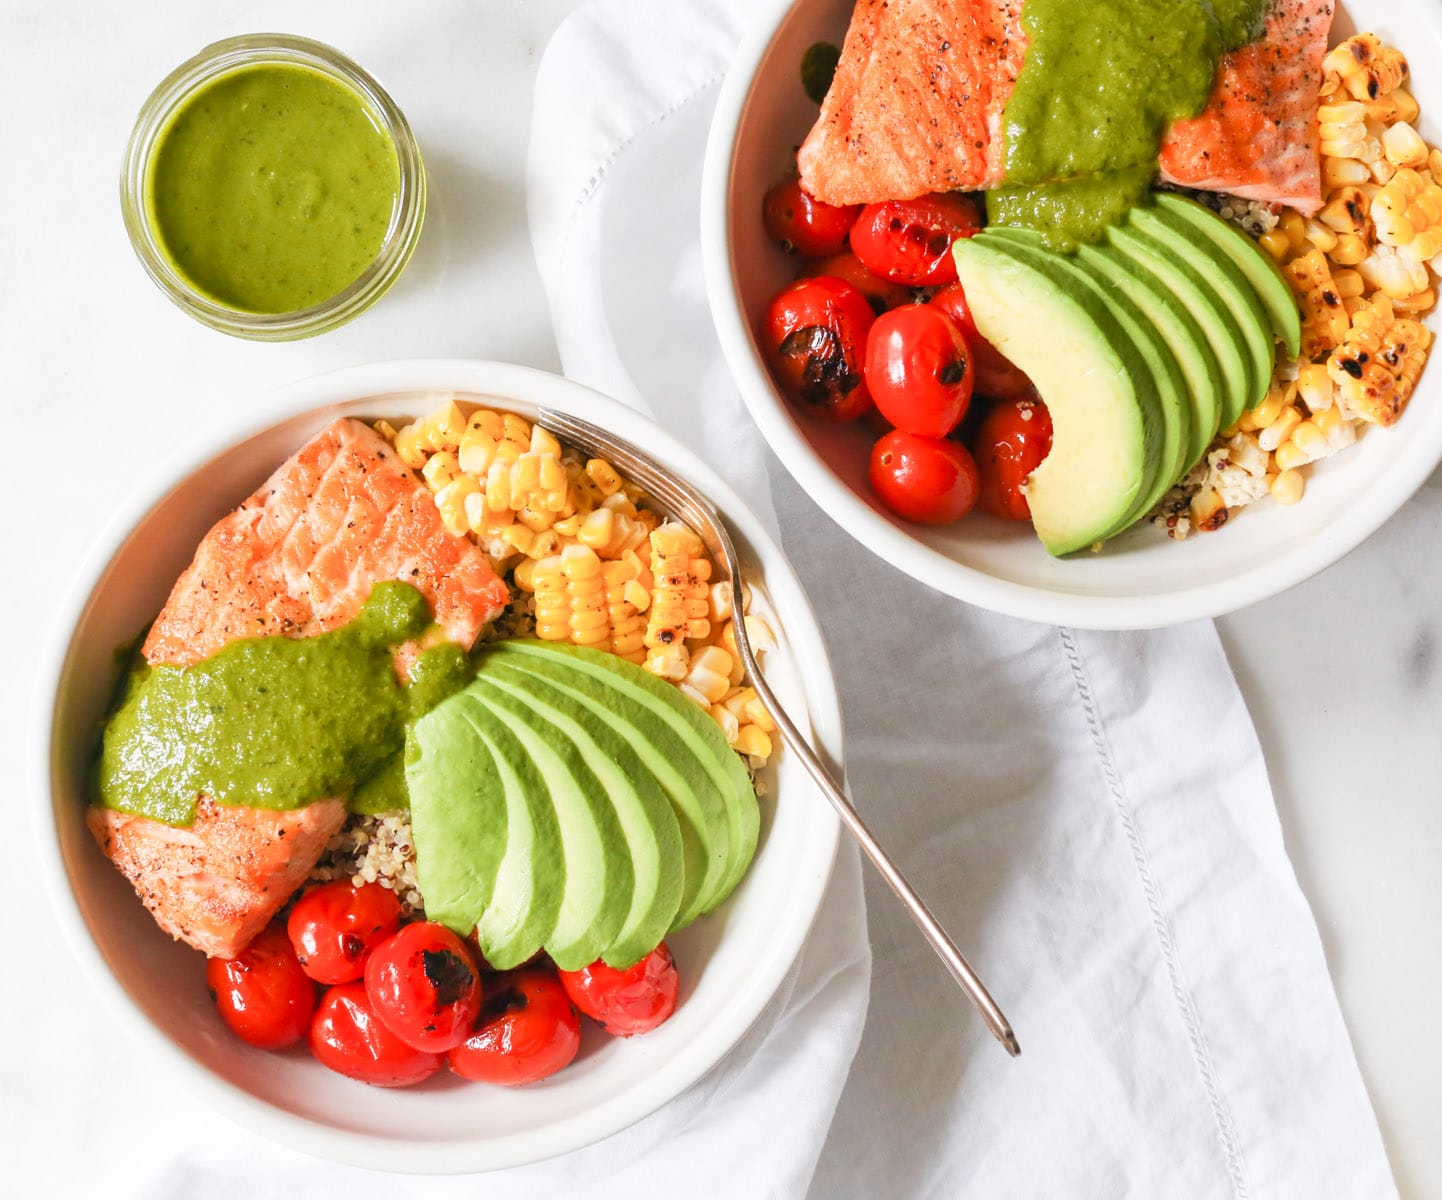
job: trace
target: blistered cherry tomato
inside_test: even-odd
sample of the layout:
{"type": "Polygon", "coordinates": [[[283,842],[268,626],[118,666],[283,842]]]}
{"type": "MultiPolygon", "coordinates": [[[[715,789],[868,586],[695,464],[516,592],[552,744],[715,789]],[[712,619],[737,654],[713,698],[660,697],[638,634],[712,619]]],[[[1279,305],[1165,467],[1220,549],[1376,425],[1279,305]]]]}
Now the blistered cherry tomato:
{"type": "Polygon", "coordinates": [[[476,1027],[463,1043],[448,1052],[451,1069],[468,1080],[512,1086],[538,1081],[562,1069],[574,1059],[580,1045],[580,1020],[554,969],[542,966],[532,966],[498,976],[487,983],[485,998],[476,1027]]]}
{"type": "Polygon", "coordinates": [[[972,395],[973,379],[970,350],[962,332],[944,312],[926,303],[899,307],[878,316],[868,335],[865,365],[866,381],[876,407],[896,428],[932,437],[943,437],[954,429],[965,413],[972,395]]]}
{"type": "Polygon", "coordinates": [[[869,477],[872,487],[886,506],[903,518],[920,523],[941,524],[956,521],[970,511],[977,499],[977,468],[966,448],[954,441],[928,437],[897,430],[882,437],[872,449],[869,477]]]}
{"type": "Polygon", "coordinates": [[[851,250],[845,250],[818,263],[815,270],[817,275],[837,277],[853,285],[866,297],[875,313],[879,314],[887,310],[909,302],[912,295],[910,288],[885,280],[869,271],[851,250]]]}
{"type": "Polygon", "coordinates": [[[862,293],[849,283],[835,277],[809,277],[791,284],[772,300],[766,319],[766,342],[773,366],[783,391],[825,418],[840,421],[853,420],[871,410],[872,402],[863,377],[863,361],[867,334],[876,315],[862,293]]]}
{"type": "Polygon", "coordinates": [[[665,1021],[674,1011],[678,986],[678,977],[671,952],[664,942],[638,963],[623,970],[614,969],[599,961],[576,972],[558,972],[566,993],[581,1012],[597,1021],[611,1034],[626,1037],[653,1029],[665,1021]]]}
{"type": "Polygon", "coordinates": [[[277,923],[266,928],[234,959],[208,958],[206,966],[207,985],[222,1018],[235,1034],[248,1043],[262,1049],[280,1049],[304,1039],[316,1004],[315,986],[300,967],[284,929],[277,923]]]}
{"type": "Polygon", "coordinates": [[[420,1050],[407,1044],[377,1017],[362,981],[354,981],[332,987],[325,992],[310,1027],[309,1043],[313,1056],[326,1067],[361,1082],[384,1087],[402,1087],[421,1082],[437,1071],[444,1061],[444,1055],[420,1050]]]}
{"type": "Polygon", "coordinates": [[[893,282],[910,286],[939,286],[957,279],[950,246],[959,237],[971,237],[980,227],[979,215],[972,199],[955,193],[937,193],[909,200],[866,205],[850,231],[851,248],[870,271],[893,282]]]}
{"type": "Polygon", "coordinates": [[[975,370],[975,392],[998,399],[1010,399],[1032,394],[1033,386],[1027,376],[978,333],[961,284],[955,281],[931,296],[930,303],[948,314],[962,331],[972,351],[975,370]]]}
{"type": "Polygon", "coordinates": [[[840,207],[827,204],[814,198],[801,187],[799,180],[789,178],[771,188],[763,201],[763,218],[768,234],[786,250],[808,258],[818,258],[837,253],[845,246],[850,228],[861,211],[861,205],[840,207]]]}
{"type": "Polygon", "coordinates": [[[375,948],[367,959],[364,972],[365,987],[373,1009],[385,1025],[405,1043],[419,1050],[442,1053],[461,1043],[469,1033],[480,1007],[482,991],[477,967],[464,941],[449,929],[434,922],[418,922],[407,926],[375,948]]]}
{"type": "Polygon", "coordinates": [[[298,959],[308,976],[326,985],[347,982],[362,977],[366,957],[373,948],[398,930],[401,917],[401,905],[393,891],[373,882],[355,886],[348,880],[339,880],[315,887],[304,894],[291,911],[286,929],[298,959]]]}
{"type": "Polygon", "coordinates": [[[1023,484],[1051,450],[1052,424],[1046,406],[1034,395],[1028,398],[997,402],[986,414],[973,439],[972,446],[979,476],[979,504],[986,511],[1007,519],[1024,520],[1031,516],[1023,484]]]}

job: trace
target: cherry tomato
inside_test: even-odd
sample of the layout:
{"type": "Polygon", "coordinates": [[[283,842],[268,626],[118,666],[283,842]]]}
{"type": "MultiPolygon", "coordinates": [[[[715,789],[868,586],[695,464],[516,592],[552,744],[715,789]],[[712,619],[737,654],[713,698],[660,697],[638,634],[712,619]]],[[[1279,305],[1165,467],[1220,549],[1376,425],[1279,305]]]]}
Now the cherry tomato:
{"type": "Polygon", "coordinates": [[[401,917],[401,905],[394,892],[374,882],[356,886],[348,880],[339,880],[309,889],[294,906],[287,921],[287,931],[297,958],[308,976],[326,985],[347,982],[362,977],[366,957],[373,948],[398,930],[401,917]]]}
{"type": "Polygon", "coordinates": [[[883,436],[873,447],[869,476],[872,487],[886,506],[905,519],[926,524],[941,524],[956,521],[969,512],[976,502],[978,485],[977,468],[966,448],[951,440],[927,437],[898,430],[883,436]]]}
{"type": "Polygon", "coordinates": [[[788,179],[772,187],[763,201],[763,218],[768,234],[786,250],[808,258],[818,258],[837,253],[846,246],[847,236],[861,209],[860,205],[839,207],[828,204],[814,198],[801,187],[799,180],[788,179]]]}
{"type": "Polygon", "coordinates": [[[262,1049],[280,1049],[303,1040],[316,1005],[315,986],[302,970],[283,928],[277,923],[266,928],[234,959],[209,958],[206,967],[207,984],[222,1019],[243,1041],[262,1049]]]}
{"type": "Polygon", "coordinates": [[[960,282],[954,282],[932,296],[930,302],[948,314],[958,325],[972,350],[975,370],[975,391],[983,395],[1000,399],[1010,399],[1032,394],[1034,389],[1028,377],[978,333],[960,282]]]}
{"type": "Polygon", "coordinates": [[[972,442],[979,478],[979,503],[984,510],[1007,519],[1024,520],[1030,518],[1029,507],[1022,485],[1050,451],[1052,439],[1052,423],[1046,406],[1036,396],[998,402],[985,415],[972,442]]]}
{"type": "Polygon", "coordinates": [[[888,280],[909,286],[939,286],[957,279],[950,247],[957,237],[969,237],[980,228],[979,214],[972,200],[957,193],[935,193],[912,200],[890,201],[866,206],[851,229],[851,249],[871,272],[888,280]]]}
{"type": "Polygon", "coordinates": [[[476,1028],[464,1042],[449,1052],[451,1070],[469,1080],[512,1086],[533,1082],[560,1071],[574,1059],[580,1044],[580,1023],[576,1012],[554,969],[537,965],[498,976],[487,984],[485,999],[476,1028]]]}
{"type": "Polygon", "coordinates": [[[878,316],[868,335],[865,365],[866,382],[877,408],[896,428],[932,437],[943,437],[954,429],[965,413],[972,397],[973,377],[969,347],[961,331],[945,312],[926,303],[895,308],[878,316]]]}
{"type": "Polygon", "coordinates": [[[671,953],[664,942],[638,963],[624,970],[613,969],[600,960],[576,972],[558,972],[566,993],[581,1012],[597,1021],[611,1034],[624,1037],[649,1031],[664,1022],[674,1011],[678,986],[678,978],[671,953]]]}
{"type": "Polygon", "coordinates": [[[329,988],[323,996],[310,1027],[310,1046],[313,1056],[326,1067],[361,1082],[384,1087],[402,1087],[421,1082],[437,1071],[445,1060],[443,1055],[416,1049],[399,1038],[377,1016],[362,982],[353,981],[329,988]]]}
{"type": "Polygon", "coordinates": [[[863,294],[855,286],[834,277],[809,277],[791,284],[772,300],[766,319],[766,340],[773,366],[784,391],[822,417],[843,422],[854,419],[869,411],[873,405],[863,377],[863,360],[866,336],[876,316],[863,294]]]}
{"type": "Polygon", "coordinates": [[[406,926],[375,948],[367,959],[364,971],[365,988],[373,1009],[385,1025],[405,1043],[419,1050],[443,1053],[465,1040],[480,1008],[482,990],[477,967],[464,941],[450,930],[434,922],[419,922],[406,926]]]}
{"type": "Polygon", "coordinates": [[[852,251],[846,250],[817,263],[816,274],[837,277],[851,284],[861,291],[877,314],[911,301],[911,290],[905,286],[885,280],[874,274],[865,267],[852,251]]]}

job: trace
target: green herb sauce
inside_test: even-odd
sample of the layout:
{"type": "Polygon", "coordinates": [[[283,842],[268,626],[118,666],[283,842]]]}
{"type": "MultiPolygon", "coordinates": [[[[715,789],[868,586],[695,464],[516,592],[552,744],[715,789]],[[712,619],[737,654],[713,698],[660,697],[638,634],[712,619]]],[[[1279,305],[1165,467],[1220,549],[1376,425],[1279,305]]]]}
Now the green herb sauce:
{"type": "Polygon", "coordinates": [[[172,266],[197,290],[231,310],[267,314],[292,313],[329,299],[356,280],[373,261],[383,244],[399,189],[399,160],[394,143],[359,92],[331,77],[301,65],[261,64],[226,73],[187,97],[159,137],[145,181],[146,216],[172,266]]]}
{"type": "Polygon", "coordinates": [[[418,655],[407,687],[398,682],[391,652],[396,645],[422,636],[432,624],[427,602],[417,590],[400,582],[377,583],[356,619],[337,630],[307,638],[276,636],[239,640],[191,667],[152,666],[139,659],[131,669],[116,707],[105,727],[97,773],[97,793],[101,805],[177,825],[191,823],[200,793],[224,804],[288,810],[327,797],[347,797],[357,811],[386,811],[407,806],[402,760],[407,725],[466,684],[474,673],[462,648],[446,642],[418,655]]]}
{"type": "Polygon", "coordinates": [[[1221,55],[1254,40],[1260,32],[1268,0],[1026,0],[1020,19],[1029,43],[1024,63],[1004,113],[1006,184],[987,194],[990,221],[1039,229],[1053,249],[1071,249],[1081,242],[1094,241],[1130,207],[1143,202],[1156,171],[1156,158],[1169,123],[1194,116],[1205,106],[1221,55]]]}
{"type": "Polygon", "coordinates": [[[823,41],[814,43],[804,53],[801,61],[800,75],[803,88],[809,98],[816,104],[821,104],[830,88],[839,62],[841,51],[835,44],[823,41]]]}

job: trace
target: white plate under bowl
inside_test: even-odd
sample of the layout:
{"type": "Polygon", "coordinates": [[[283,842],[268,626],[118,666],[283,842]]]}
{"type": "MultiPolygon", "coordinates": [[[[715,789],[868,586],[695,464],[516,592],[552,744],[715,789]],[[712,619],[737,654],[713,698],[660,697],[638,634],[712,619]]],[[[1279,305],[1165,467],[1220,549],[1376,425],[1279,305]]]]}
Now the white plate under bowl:
{"type": "MultiPolygon", "coordinates": [[[[1306,496],[1290,509],[1265,500],[1248,507],[1220,531],[1172,543],[1151,525],[1136,528],[1110,542],[1102,552],[1057,561],[1046,554],[1029,527],[974,513],[953,526],[925,527],[897,521],[873,498],[865,479],[873,436],[860,426],[837,426],[798,412],[776,391],[755,339],[771,297],[797,274],[797,260],[782,253],[768,238],[761,219],[763,196],[794,164],[794,154],[818,114],[798,81],[803,51],[817,40],[841,44],[852,7],[850,0],[800,0],[782,5],[744,44],[721,91],[710,134],[702,188],[702,240],[710,306],[728,362],[750,412],[778,457],[821,508],[875,554],[936,589],[999,612],[1039,621],[1095,628],[1147,628],[1226,613],[1283,591],[1344,556],[1397,510],[1442,460],[1442,364],[1429,366],[1401,422],[1390,430],[1369,429],[1357,444],[1308,469],[1306,496]]],[[[1421,131],[1433,145],[1442,140],[1442,7],[1433,0],[1360,0],[1338,15],[1334,40],[1364,26],[1405,51],[1412,67],[1411,89],[1422,107],[1421,131]]]]}
{"type": "Polygon", "coordinates": [[[726,515],[757,591],[759,609],[778,631],[780,646],[767,657],[768,675],[790,712],[840,762],[840,719],[832,673],[814,615],[783,554],[734,493],[688,450],[635,411],[559,377],[516,366],[459,360],[380,363],[305,380],[257,401],[269,418],[175,467],[174,484],[141,499],[101,537],[62,621],[47,667],[51,685],[37,727],[35,804],[40,856],[62,924],[106,999],[95,1011],[119,1014],[199,1095],[237,1120],[279,1141],[320,1156],[376,1169],[441,1173],[483,1171],[547,1158],[598,1140],[650,1114],[701,1076],[734,1045],[770,1001],[813,922],[834,860],[839,825],[796,759],[782,750],[765,773],[760,850],[742,884],[722,908],[671,939],[682,981],[676,1015],[651,1034],[622,1041],[591,1030],[575,1064],[551,1079],[519,1090],[468,1084],[444,1072],[419,1088],[385,1091],[332,1074],[302,1050],[278,1054],[251,1049],[224,1029],[205,990],[203,955],[163,935],[120,874],[102,856],[85,827],[86,777],[102,715],[116,679],[116,653],[153,619],[208,526],[239,503],[312,434],[337,416],[419,416],[450,392],[531,417],[541,405],[585,417],[637,443],[706,492],[726,515]]]}

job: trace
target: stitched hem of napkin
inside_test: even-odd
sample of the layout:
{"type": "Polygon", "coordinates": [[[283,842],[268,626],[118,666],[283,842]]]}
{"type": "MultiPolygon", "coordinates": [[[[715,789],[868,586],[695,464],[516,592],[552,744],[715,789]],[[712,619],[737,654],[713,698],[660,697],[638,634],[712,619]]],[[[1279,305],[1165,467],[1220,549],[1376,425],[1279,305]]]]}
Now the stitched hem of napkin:
{"type": "Polygon", "coordinates": [[[711,74],[692,89],[617,142],[597,164],[575,198],[565,224],[559,259],[564,262],[569,252],[572,236],[580,213],[595,194],[610,169],[627,149],[643,134],[659,126],[704,94],[718,86],[725,79],[726,71],[722,69],[711,74]]]}
{"type": "Polygon", "coordinates": [[[1247,1200],[1250,1193],[1230,1111],[1217,1083],[1210,1047],[1205,1038],[1181,968],[1170,919],[1151,869],[1150,859],[1130,807],[1090,683],[1090,677],[1072,629],[1062,627],[1058,631],[1087,720],[1088,727],[1106,784],[1126,835],[1168,971],[1172,991],[1217,1128],[1219,1138],[1237,1200],[1247,1200]]]}

